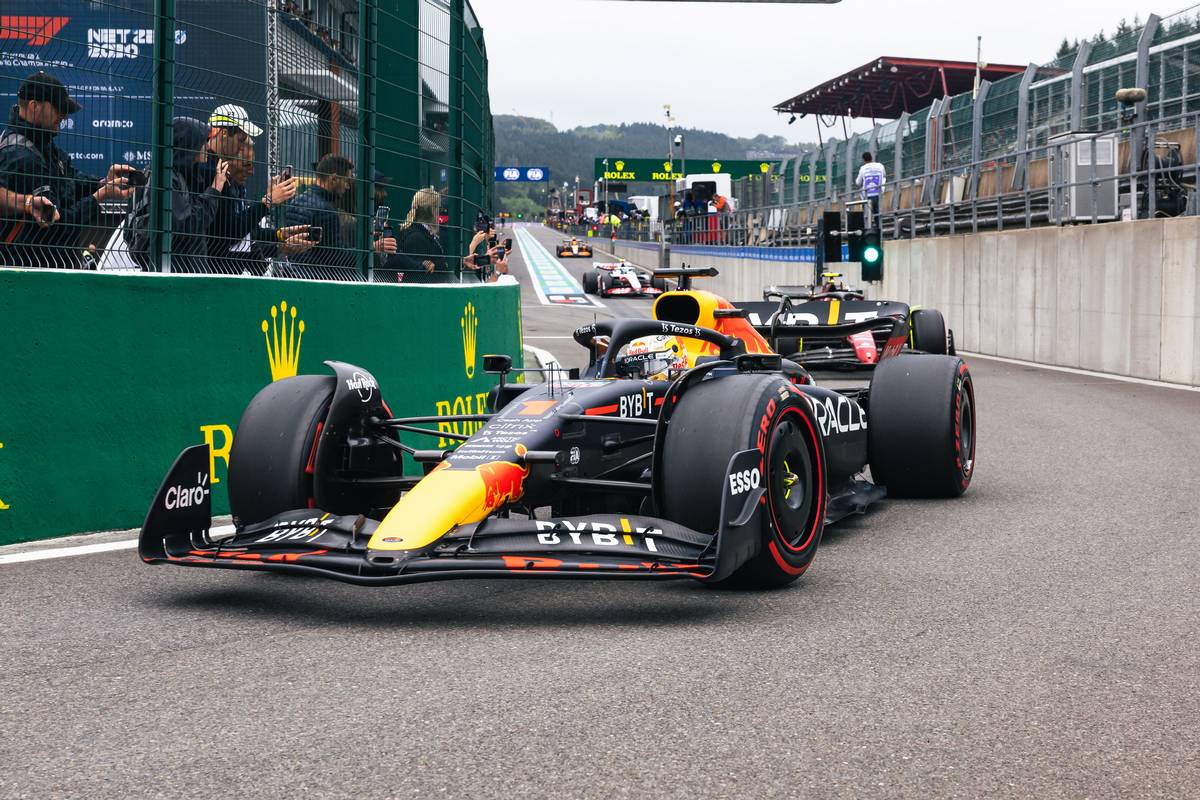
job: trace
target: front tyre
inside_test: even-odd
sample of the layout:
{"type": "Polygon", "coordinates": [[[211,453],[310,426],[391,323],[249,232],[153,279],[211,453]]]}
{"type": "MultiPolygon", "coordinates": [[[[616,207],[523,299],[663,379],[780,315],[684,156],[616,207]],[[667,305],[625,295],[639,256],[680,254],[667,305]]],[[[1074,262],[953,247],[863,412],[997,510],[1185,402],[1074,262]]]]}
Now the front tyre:
{"type": "Polygon", "coordinates": [[[975,463],[976,433],[976,408],[972,377],[965,362],[958,357],[904,354],[882,361],[876,368],[869,390],[868,443],[870,468],[874,482],[886,486],[889,495],[904,497],[952,497],[960,495],[969,487],[975,463]]]}
{"type": "Polygon", "coordinates": [[[935,309],[920,309],[912,312],[910,317],[911,333],[911,345],[914,350],[939,355],[948,355],[948,339],[943,314],[935,309]]]}
{"type": "Polygon", "coordinates": [[[704,381],[682,394],[666,429],[659,483],[663,516],[699,531],[717,532],[720,525],[720,509],[727,466],[733,454],[746,449],[758,449],[762,454],[759,479],[766,492],[757,520],[761,550],[728,578],[710,585],[755,589],[779,588],[795,581],[810,566],[823,532],[828,490],[823,443],[809,402],[779,375],[740,375],[704,381]]]}
{"type": "Polygon", "coordinates": [[[231,511],[237,525],[257,523],[285,511],[310,507],[313,497],[313,476],[309,469],[321,428],[329,410],[337,379],[332,376],[302,375],[274,381],[258,392],[243,413],[237,427],[230,455],[228,475],[228,492],[231,511]]]}

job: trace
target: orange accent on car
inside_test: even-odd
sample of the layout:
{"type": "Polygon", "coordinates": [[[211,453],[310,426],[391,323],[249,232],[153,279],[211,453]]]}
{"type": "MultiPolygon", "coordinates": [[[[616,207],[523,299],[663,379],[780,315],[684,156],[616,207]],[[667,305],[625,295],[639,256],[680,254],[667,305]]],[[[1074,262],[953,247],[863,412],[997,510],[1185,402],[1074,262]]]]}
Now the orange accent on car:
{"type": "Polygon", "coordinates": [[[554,569],[563,567],[563,562],[559,559],[540,557],[506,556],[501,556],[507,568],[516,570],[535,569],[554,569]]]}
{"type": "Polygon", "coordinates": [[[558,400],[532,400],[530,401],[523,401],[521,410],[518,415],[523,416],[535,416],[542,415],[557,404],[558,400]]]}
{"type": "Polygon", "coordinates": [[[585,415],[590,416],[594,416],[607,415],[615,412],[619,409],[617,404],[609,405],[591,408],[585,410],[585,415]]]}

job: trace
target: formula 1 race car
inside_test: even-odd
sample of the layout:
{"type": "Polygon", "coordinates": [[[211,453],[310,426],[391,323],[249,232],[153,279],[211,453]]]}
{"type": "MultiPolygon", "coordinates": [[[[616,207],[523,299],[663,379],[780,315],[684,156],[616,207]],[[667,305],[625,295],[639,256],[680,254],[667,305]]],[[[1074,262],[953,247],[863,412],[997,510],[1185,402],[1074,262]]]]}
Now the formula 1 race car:
{"type": "Polygon", "coordinates": [[[584,374],[551,372],[541,384],[508,384],[512,361],[508,356],[484,356],[484,369],[501,377],[484,415],[393,418],[372,375],[362,367],[326,361],[334,374],[284,378],[261,389],[241,416],[230,455],[228,486],[236,533],[224,539],[211,536],[209,449],[200,445],[183,450],[157,493],[140,534],[139,554],[144,562],[311,575],[372,586],[465,577],[691,578],[712,585],[757,588],[786,586],[809,568],[825,527],[889,495],[950,498],[964,492],[972,478],[975,449],[974,386],[966,363],[949,355],[903,354],[880,361],[867,388],[837,392],[814,384],[802,367],[785,362],[728,302],[709,293],[681,290],[659,296],[654,319],[601,321],[575,329],[574,339],[590,351],[584,374]],[[462,439],[457,450],[419,449],[401,440],[412,435],[462,439]],[[421,426],[450,421],[484,422],[478,433],[459,436],[421,426]],[[404,455],[424,469],[406,475],[404,455]],[[680,318],[704,318],[712,327],[680,322],[680,318]]]}
{"type": "Polygon", "coordinates": [[[593,262],[593,268],[582,275],[582,286],[586,294],[596,294],[601,297],[622,296],[658,296],[667,290],[666,278],[651,274],[649,270],[641,270],[622,259],[617,262],[605,263],[593,262]]]}
{"type": "Polygon", "coordinates": [[[823,283],[812,286],[773,286],[763,290],[763,302],[740,302],[736,304],[753,327],[768,340],[774,351],[809,369],[827,369],[848,371],[873,369],[882,359],[909,350],[941,355],[956,355],[953,331],[947,329],[942,314],[935,309],[922,309],[895,301],[867,300],[861,291],[848,288],[838,281],[841,273],[822,273],[823,283]]]}
{"type": "Polygon", "coordinates": [[[559,258],[580,257],[592,258],[593,254],[591,245],[576,238],[572,238],[562,242],[558,247],[556,253],[559,258]]]}

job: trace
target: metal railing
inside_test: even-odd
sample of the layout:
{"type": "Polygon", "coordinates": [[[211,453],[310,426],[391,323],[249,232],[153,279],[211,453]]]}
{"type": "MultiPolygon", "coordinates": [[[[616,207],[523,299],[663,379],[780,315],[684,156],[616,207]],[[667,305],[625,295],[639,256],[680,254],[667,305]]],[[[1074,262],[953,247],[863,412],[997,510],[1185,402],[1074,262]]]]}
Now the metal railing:
{"type": "Polygon", "coordinates": [[[246,0],[230,4],[194,0],[62,0],[49,6],[34,0],[12,0],[0,15],[0,91],[15,99],[0,146],[0,266],[268,275],[339,280],[458,280],[478,217],[490,211],[493,142],[483,33],[467,0],[423,0],[399,5],[371,0],[246,0]]]}
{"type": "MultiPolygon", "coordinates": [[[[1003,157],[968,162],[887,182],[880,199],[879,224],[886,238],[944,235],[1046,225],[1089,224],[1122,219],[1141,219],[1197,214],[1200,162],[1193,155],[1200,136],[1200,111],[1128,125],[1120,130],[1067,137],[1037,146],[1013,151],[1003,157]]],[[[817,223],[824,212],[843,210],[850,204],[864,205],[860,191],[837,191],[818,202],[780,203],[751,206],[744,197],[736,213],[681,216],[662,225],[626,222],[616,229],[617,238],[658,242],[663,234],[671,244],[752,247],[794,247],[812,244],[817,223]]],[[[609,226],[600,225],[593,235],[608,238],[609,226]]],[[[578,235],[586,234],[586,226],[572,229],[578,235]]]]}

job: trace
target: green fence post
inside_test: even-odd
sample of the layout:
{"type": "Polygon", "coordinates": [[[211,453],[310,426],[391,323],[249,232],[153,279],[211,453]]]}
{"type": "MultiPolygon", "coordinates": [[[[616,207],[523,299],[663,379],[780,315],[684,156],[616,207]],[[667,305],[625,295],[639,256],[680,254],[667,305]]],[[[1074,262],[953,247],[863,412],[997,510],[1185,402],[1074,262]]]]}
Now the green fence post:
{"type": "Polygon", "coordinates": [[[175,0],[155,0],[152,90],[151,171],[150,182],[149,259],[153,269],[162,272],[170,272],[171,230],[171,185],[173,140],[172,127],[175,55],[175,0]]]}
{"type": "Polygon", "coordinates": [[[377,47],[378,37],[377,0],[359,0],[359,47],[360,65],[358,77],[359,122],[360,136],[357,162],[359,179],[357,185],[359,193],[357,200],[358,214],[358,268],[364,279],[369,277],[375,257],[373,246],[374,182],[376,135],[377,47]]]}
{"type": "MultiPolygon", "coordinates": [[[[450,19],[450,54],[449,107],[448,130],[449,134],[448,173],[449,210],[450,219],[459,221],[457,226],[451,226],[447,252],[456,256],[464,252],[469,239],[464,233],[473,222],[464,218],[463,141],[463,90],[465,49],[464,0],[452,0],[450,19]]],[[[461,259],[454,258],[457,273],[461,270],[461,259]]]]}

